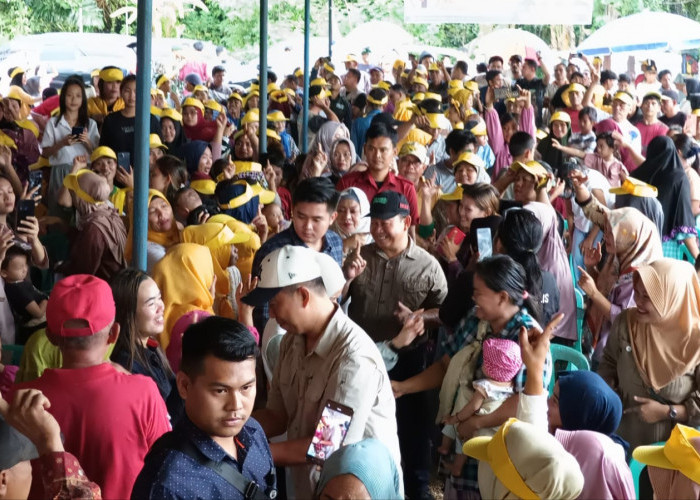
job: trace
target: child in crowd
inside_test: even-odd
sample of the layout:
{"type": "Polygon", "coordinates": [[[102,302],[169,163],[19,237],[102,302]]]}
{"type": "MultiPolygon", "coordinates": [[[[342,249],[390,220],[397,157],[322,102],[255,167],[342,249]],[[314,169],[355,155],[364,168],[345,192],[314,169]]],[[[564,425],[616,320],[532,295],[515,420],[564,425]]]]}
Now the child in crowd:
{"type": "Polygon", "coordinates": [[[48,297],[34,287],[28,279],[30,253],[21,246],[16,244],[8,249],[0,267],[0,274],[5,282],[4,289],[12,311],[21,324],[18,343],[24,343],[31,333],[43,326],[46,322],[45,314],[48,297]]]}
{"type": "Polygon", "coordinates": [[[597,120],[597,114],[596,109],[590,106],[587,106],[579,111],[579,122],[580,132],[572,133],[568,142],[568,146],[586,153],[593,153],[596,148],[596,136],[593,131],[593,127],[597,120]]]}
{"type": "MultiPolygon", "coordinates": [[[[462,443],[457,440],[456,426],[474,414],[484,415],[492,413],[507,399],[514,393],[513,379],[523,365],[519,345],[511,340],[499,338],[488,338],[483,344],[483,363],[482,368],[485,378],[477,380],[472,383],[473,393],[468,384],[461,384],[456,397],[453,410],[462,407],[458,412],[444,418],[443,439],[442,444],[438,449],[439,454],[448,455],[456,441],[457,454],[452,464],[452,476],[460,476],[467,457],[462,454],[462,443]]],[[[492,436],[496,429],[482,429],[474,435],[492,436]]],[[[471,356],[478,355],[476,348],[471,356]]],[[[471,367],[471,362],[466,364],[471,367]]]]}
{"type": "Polygon", "coordinates": [[[610,184],[611,187],[619,187],[628,175],[627,170],[624,165],[616,155],[615,142],[611,132],[604,132],[596,135],[596,148],[595,153],[587,153],[578,149],[562,145],[558,143],[553,143],[553,146],[565,154],[582,159],[585,166],[603,174],[610,184]]]}
{"type": "Polygon", "coordinates": [[[263,205],[262,212],[266,220],[269,229],[268,238],[273,236],[284,230],[288,227],[288,222],[284,218],[280,205],[273,203],[269,203],[271,204],[263,205]]]}

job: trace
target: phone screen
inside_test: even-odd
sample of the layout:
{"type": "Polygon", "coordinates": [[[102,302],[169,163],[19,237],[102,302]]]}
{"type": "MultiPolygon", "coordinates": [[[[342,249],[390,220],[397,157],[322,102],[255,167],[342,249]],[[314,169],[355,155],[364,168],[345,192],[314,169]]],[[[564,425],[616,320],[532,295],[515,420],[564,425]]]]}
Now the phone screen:
{"type": "Polygon", "coordinates": [[[30,191],[36,187],[41,186],[42,180],[42,175],[43,175],[41,170],[30,171],[28,178],[28,191],[30,191]]]}
{"type": "Polygon", "coordinates": [[[329,400],[324,407],[320,420],[317,424],[314,436],[307,452],[307,459],[313,463],[319,465],[323,465],[324,461],[334,452],[338,450],[342,445],[353,416],[353,410],[346,406],[329,400]]]}
{"type": "Polygon", "coordinates": [[[491,228],[477,228],[477,244],[479,256],[479,261],[492,256],[492,245],[491,228]]]}
{"type": "Polygon", "coordinates": [[[78,136],[82,134],[84,130],[84,127],[72,127],[72,135],[74,136],[78,136]]]}
{"type": "Polygon", "coordinates": [[[17,227],[19,227],[21,221],[27,219],[27,217],[35,215],[35,204],[34,200],[28,199],[30,200],[19,200],[17,208],[17,227]]]}
{"type": "Polygon", "coordinates": [[[122,167],[128,173],[131,169],[131,163],[130,152],[117,152],[117,161],[118,165],[122,167]]]}

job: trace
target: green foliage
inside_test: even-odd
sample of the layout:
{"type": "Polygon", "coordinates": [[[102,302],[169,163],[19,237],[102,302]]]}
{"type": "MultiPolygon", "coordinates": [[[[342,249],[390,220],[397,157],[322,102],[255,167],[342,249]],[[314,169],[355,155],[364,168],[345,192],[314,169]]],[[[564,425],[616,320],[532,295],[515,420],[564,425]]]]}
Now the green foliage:
{"type": "Polygon", "coordinates": [[[0,0],[0,36],[3,38],[11,38],[15,36],[27,33],[29,30],[29,10],[23,0],[0,0]]]}

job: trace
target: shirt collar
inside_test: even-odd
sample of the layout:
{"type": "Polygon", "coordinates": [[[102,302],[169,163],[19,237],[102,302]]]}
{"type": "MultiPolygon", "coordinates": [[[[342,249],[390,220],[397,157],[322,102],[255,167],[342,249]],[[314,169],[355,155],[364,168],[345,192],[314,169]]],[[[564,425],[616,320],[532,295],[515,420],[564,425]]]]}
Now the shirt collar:
{"type": "Polygon", "coordinates": [[[329,355],[334,344],[335,343],[338,330],[337,326],[340,321],[340,315],[344,314],[340,309],[340,308],[336,303],[335,307],[335,311],[330,320],[323,334],[317,343],[313,351],[317,355],[325,359],[329,355]]]}
{"type": "MultiPolygon", "coordinates": [[[[235,462],[235,458],[231,456],[217,443],[208,435],[200,429],[185,415],[178,426],[181,432],[187,436],[201,453],[211,460],[218,462],[223,460],[227,457],[235,462]]],[[[249,425],[248,420],[239,433],[234,439],[242,444],[244,448],[249,450],[252,444],[257,429],[249,425]]]]}

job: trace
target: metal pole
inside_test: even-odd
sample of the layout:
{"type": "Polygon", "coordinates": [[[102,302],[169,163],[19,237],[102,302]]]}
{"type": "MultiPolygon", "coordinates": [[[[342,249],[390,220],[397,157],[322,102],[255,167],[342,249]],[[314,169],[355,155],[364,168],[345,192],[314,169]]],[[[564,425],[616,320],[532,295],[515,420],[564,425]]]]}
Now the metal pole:
{"type": "Polygon", "coordinates": [[[134,267],[145,271],[147,267],[147,240],[148,218],[149,160],[150,108],[151,62],[152,0],[138,0],[137,11],[137,60],[135,146],[135,158],[131,158],[134,169],[134,211],[132,223],[134,227],[133,253],[134,267]]]}
{"type": "Polygon", "coordinates": [[[332,60],[332,47],[333,43],[332,24],[332,10],[333,0],[328,0],[328,37],[329,41],[328,50],[328,58],[332,60]]]}
{"type": "Polygon", "coordinates": [[[259,82],[260,89],[259,110],[260,114],[259,127],[259,154],[267,153],[267,127],[268,95],[267,89],[268,81],[267,61],[268,39],[268,0],[260,0],[260,44],[259,71],[260,75],[259,82]]]}
{"type": "Polygon", "coordinates": [[[306,154],[308,151],[308,121],[309,93],[310,53],[310,39],[310,0],[305,0],[304,31],[304,76],[302,129],[301,152],[306,154]]]}

